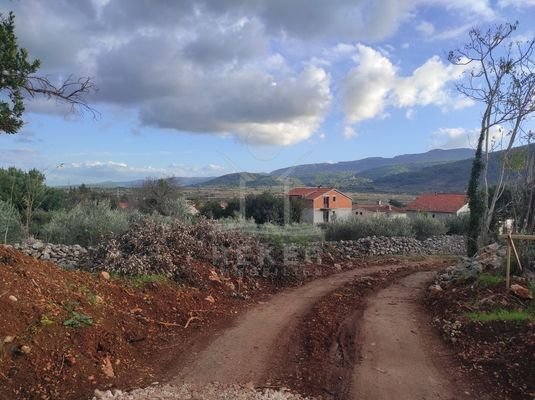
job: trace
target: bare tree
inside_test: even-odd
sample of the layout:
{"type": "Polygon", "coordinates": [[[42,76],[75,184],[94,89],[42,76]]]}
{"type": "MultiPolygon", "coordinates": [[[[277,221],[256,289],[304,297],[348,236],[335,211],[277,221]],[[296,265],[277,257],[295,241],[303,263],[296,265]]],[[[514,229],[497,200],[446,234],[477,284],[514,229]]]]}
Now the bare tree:
{"type": "Polygon", "coordinates": [[[101,115],[87,103],[87,96],[97,90],[96,86],[90,77],[84,77],[76,78],[71,76],[55,85],[47,76],[38,76],[30,75],[27,79],[23,87],[24,92],[30,97],[43,96],[49,99],[56,100],[58,103],[70,106],[71,112],[77,112],[81,113],[88,112],[94,117],[101,115]]]}
{"type": "Polygon", "coordinates": [[[523,131],[525,122],[529,116],[535,112],[535,69],[534,61],[535,41],[517,41],[512,37],[518,26],[517,23],[499,25],[486,31],[472,29],[469,34],[469,41],[463,48],[450,51],[448,58],[453,64],[464,66],[466,79],[457,86],[458,91],[471,99],[484,105],[484,109],[480,126],[480,133],[476,153],[481,156],[480,160],[475,160],[469,187],[473,192],[468,196],[480,196],[478,189],[478,182],[483,179],[483,195],[480,201],[483,210],[470,210],[475,214],[473,223],[479,224],[479,234],[472,240],[484,240],[488,234],[497,202],[503,193],[506,168],[513,146],[523,131]],[[502,129],[507,142],[500,161],[500,170],[496,189],[493,193],[489,204],[489,190],[488,171],[491,148],[491,133],[492,129],[502,129]]]}
{"type": "Polygon", "coordinates": [[[142,185],[138,190],[138,197],[139,195],[138,206],[141,211],[149,214],[156,212],[162,215],[168,216],[172,214],[172,205],[180,196],[180,188],[176,183],[174,178],[149,179],[144,180],[142,185]]]}

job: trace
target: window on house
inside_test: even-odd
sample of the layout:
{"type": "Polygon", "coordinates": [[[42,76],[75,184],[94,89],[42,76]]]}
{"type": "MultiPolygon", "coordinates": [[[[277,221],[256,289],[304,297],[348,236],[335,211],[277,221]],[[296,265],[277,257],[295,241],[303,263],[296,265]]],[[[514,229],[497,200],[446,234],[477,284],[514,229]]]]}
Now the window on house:
{"type": "Polygon", "coordinates": [[[336,200],[336,196],[333,196],[333,202],[337,201],[336,200]]]}

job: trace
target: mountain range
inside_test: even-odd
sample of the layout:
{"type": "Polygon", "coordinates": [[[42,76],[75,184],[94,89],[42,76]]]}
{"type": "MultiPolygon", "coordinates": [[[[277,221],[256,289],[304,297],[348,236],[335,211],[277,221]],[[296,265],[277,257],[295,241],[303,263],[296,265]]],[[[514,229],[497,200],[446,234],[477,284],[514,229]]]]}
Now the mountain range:
{"type": "MultiPolygon", "coordinates": [[[[235,188],[241,185],[250,188],[280,188],[285,183],[291,186],[331,186],[348,191],[375,192],[396,192],[417,193],[433,191],[444,192],[465,192],[470,174],[474,153],[474,149],[461,148],[444,150],[437,149],[422,153],[399,155],[391,158],[373,157],[358,160],[329,163],[304,164],[280,169],[267,173],[253,173],[245,172],[228,174],[217,177],[195,177],[191,178],[175,177],[176,183],[186,187],[215,188],[235,188]]],[[[489,179],[491,183],[497,179],[499,168],[499,159],[502,152],[490,153],[489,162],[489,179]]],[[[105,187],[119,186],[128,187],[139,186],[143,180],[126,182],[106,182],[105,187]]],[[[526,146],[516,148],[514,152],[520,152],[528,148],[526,146]]],[[[532,145],[531,152],[535,149],[532,145]]]]}

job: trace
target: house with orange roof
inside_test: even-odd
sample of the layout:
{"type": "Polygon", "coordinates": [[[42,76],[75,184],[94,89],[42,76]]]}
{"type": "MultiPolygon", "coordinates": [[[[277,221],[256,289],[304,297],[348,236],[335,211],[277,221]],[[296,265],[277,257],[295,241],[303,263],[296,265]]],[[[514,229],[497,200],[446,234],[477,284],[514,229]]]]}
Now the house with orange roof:
{"type": "Polygon", "coordinates": [[[302,222],[314,223],[329,223],[334,221],[351,217],[352,213],[352,198],[340,191],[334,188],[310,187],[298,187],[290,190],[288,193],[290,200],[297,199],[304,202],[304,207],[301,218],[302,222]]]}
{"type": "Polygon", "coordinates": [[[431,193],[420,195],[412,202],[407,205],[406,210],[408,216],[413,217],[419,215],[423,215],[432,218],[443,219],[455,216],[466,214],[470,212],[468,204],[468,197],[464,194],[431,193]]]}

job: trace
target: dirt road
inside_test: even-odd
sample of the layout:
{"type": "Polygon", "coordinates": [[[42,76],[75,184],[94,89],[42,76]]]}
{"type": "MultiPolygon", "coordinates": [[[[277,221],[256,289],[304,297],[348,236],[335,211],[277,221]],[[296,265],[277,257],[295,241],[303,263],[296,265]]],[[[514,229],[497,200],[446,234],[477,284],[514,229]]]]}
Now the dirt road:
{"type": "Polygon", "coordinates": [[[368,306],[364,312],[360,330],[359,351],[360,361],[354,371],[351,398],[362,400],[383,400],[395,398],[404,399],[429,399],[446,400],[475,398],[466,394],[466,390],[462,382],[453,382],[455,374],[450,374],[447,370],[447,351],[432,330],[417,301],[425,284],[432,276],[433,272],[416,272],[382,290],[368,300],[368,306]]]}
{"type": "MultiPolygon", "coordinates": [[[[414,272],[384,289],[380,290],[369,298],[357,330],[358,334],[356,365],[349,367],[349,374],[338,383],[346,389],[340,395],[326,396],[330,398],[383,400],[392,398],[415,399],[459,400],[473,398],[466,386],[461,380],[456,381],[453,365],[440,339],[436,337],[429,323],[429,319],[416,300],[434,272],[414,272]]],[[[268,384],[268,366],[274,367],[273,360],[280,360],[281,369],[287,360],[293,357],[289,337],[316,302],[358,277],[364,277],[381,270],[397,271],[408,265],[404,264],[355,269],[314,281],[302,287],[288,290],[276,295],[267,302],[254,307],[237,320],[233,327],[224,331],[214,340],[202,349],[194,349],[180,361],[181,368],[177,373],[172,385],[192,384],[200,387],[214,381],[223,384],[251,384],[261,386],[268,384]]],[[[324,368],[329,370],[329,364],[325,362],[324,368]]]]}
{"type": "Polygon", "coordinates": [[[303,315],[317,300],[356,277],[365,275],[376,271],[388,269],[396,270],[408,265],[396,265],[354,269],[325,278],[316,280],[302,287],[283,291],[264,304],[260,304],[247,312],[243,317],[239,318],[235,326],[225,331],[206,348],[199,352],[194,352],[179,362],[183,367],[178,372],[175,382],[180,383],[204,384],[214,381],[225,383],[246,383],[263,384],[262,379],[269,361],[273,356],[283,358],[285,354],[279,355],[273,353],[280,349],[285,349],[284,344],[290,333],[299,321],[299,317],[303,315]]]}

